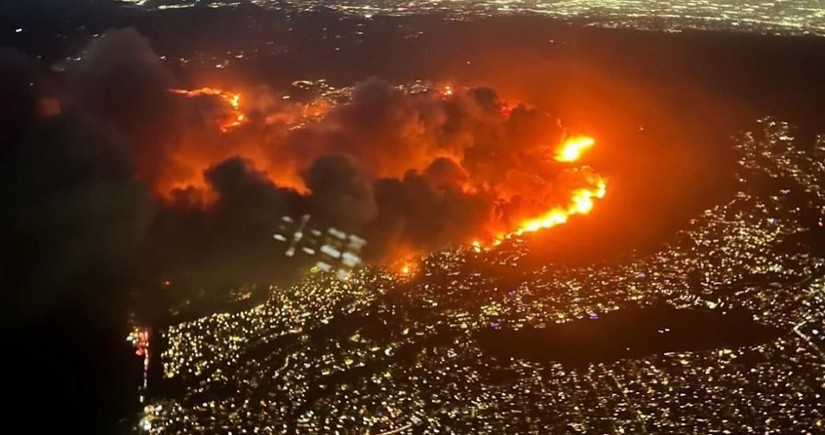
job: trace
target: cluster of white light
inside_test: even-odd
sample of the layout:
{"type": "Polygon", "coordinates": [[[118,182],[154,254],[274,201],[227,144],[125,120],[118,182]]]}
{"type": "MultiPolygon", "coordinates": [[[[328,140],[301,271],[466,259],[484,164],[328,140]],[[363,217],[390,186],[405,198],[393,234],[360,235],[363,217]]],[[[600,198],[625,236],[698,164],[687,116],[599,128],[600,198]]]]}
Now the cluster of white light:
{"type": "Polygon", "coordinates": [[[348,279],[352,270],[362,263],[360,253],[366,244],[366,240],[356,236],[331,227],[324,232],[314,228],[309,228],[308,224],[311,219],[309,215],[303,215],[299,221],[287,216],[283,217],[278,233],[274,234],[273,238],[277,241],[289,244],[284,254],[288,257],[293,257],[297,254],[320,257],[315,266],[318,270],[326,272],[334,272],[339,279],[344,280],[348,279]]]}

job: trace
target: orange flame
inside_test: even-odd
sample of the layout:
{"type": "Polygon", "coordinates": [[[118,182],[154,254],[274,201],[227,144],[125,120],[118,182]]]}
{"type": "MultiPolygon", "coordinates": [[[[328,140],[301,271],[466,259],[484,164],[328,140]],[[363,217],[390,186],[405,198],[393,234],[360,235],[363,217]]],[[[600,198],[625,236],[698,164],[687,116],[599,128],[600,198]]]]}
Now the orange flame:
{"type": "MultiPolygon", "coordinates": [[[[578,188],[572,192],[569,203],[564,206],[555,207],[538,217],[522,221],[515,230],[507,234],[499,235],[492,242],[492,246],[498,246],[504,239],[550,228],[567,223],[570,217],[574,215],[585,215],[591,212],[595,205],[595,200],[603,198],[607,191],[607,181],[599,175],[593,175],[588,181],[590,187],[578,188]]],[[[596,143],[592,137],[580,136],[567,139],[556,151],[556,161],[573,162],[579,159],[584,152],[596,143]]],[[[471,245],[476,252],[480,252],[482,245],[477,241],[473,241],[471,245]]]]}
{"type": "Polygon", "coordinates": [[[410,257],[391,264],[390,268],[394,270],[399,279],[407,280],[415,277],[420,269],[420,266],[416,257],[410,257]]]}
{"type": "Polygon", "coordinates": [[[554,227],[566,223],[571,215],[586,215],[594,208],[594,199],[602,199],[606,194],[607,185],[605,180],[599,177],[594,188],[584,188],[575,190],[571,196],[570,202],[566,208],[559,207],[551,210],[540,217],[522,222],[519,227],[514,233],[517,235],[521,235],[527,232],[533,232],[554,227]]]}
{"type": "MultiPolygon", "coordinates": [[[[596,176],[591,187],[577,189],[572,192],[569,204],[565,207],[554,208],[540,217],[522,222],[514,233],[520,235],[526,232],[532,232],[557,226],[566,223],[571,215],[586,215],[594,208],[594,199],[601,199],[606,195],[607,183],[602,177],[596,176]]],[[[562,162],[576,162],[586,150],[595,145],[595,141],[592,137],[584,136],[576,136],[567,139],[556,151],[556,160],[562,162]]]]}
{"type": "Polygon", "coordinates": [[[217,96],[231,108],[231,113],[226,117],[218,122],[218,128],[225,133],[246,123],[247,119],[246,115],[241,109],[241,95],[218,89],[209,87],[206,87],[198,89],[192,90],[174,89],[170,89],[171,92],[177,95],[185,96],[190,98],[202,96],[217,96]]]}
{"type": "Polygon", "coordinates": [[[595,144],[595,140],[593,138],[585,136],[575,136],[567,139],[561,147],[557,150],[555,159],[560,162],[574,162],[578,160],[584,152],[595,144]]]}

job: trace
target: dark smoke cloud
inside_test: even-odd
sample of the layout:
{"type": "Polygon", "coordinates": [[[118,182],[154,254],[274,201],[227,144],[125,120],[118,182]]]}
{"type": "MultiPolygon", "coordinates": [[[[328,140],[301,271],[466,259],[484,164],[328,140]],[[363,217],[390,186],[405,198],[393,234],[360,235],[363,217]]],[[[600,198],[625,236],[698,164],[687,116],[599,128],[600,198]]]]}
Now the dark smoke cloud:
{"type": "MultiPolygon", "coordinates": [[[[503,103],[490,88],[463,90],[450,97],[435,92],[409,95],[376,78],[356,85],[350,102],[330,109],[320,120],[292,128],[306,108],[264,88],[244,100],[249,123],[222,135],[214,121],[236,116],[218,96],[190,99],[169,92],[178,85],[146,40],[132,29],[109,31],[92,42],[59,80],[42,72],[38,64],[17,53],[0,49],[0,154],[0,201],[5,211],[0,216],[0,252],[0,325],[16,365],[12,370],[29,380],[25,390],[11,392],[23,404],[39,403],[45,390],[66,415],[41,424],[65,428],[69,420],[83,433],[112,433],[113,421],[101,422],[89,411],[104,408],[107,416],[125,415],[124,405],[110,397],[137,397],[127,384],[130,353],[123,341],[130,309],[144,322],[163,324],[172,309],[191,301],[223,301],[228,291],[246,284],[287,284],[314,260],[284,257],[285,247],[272,239],[283,216],[312,215],[312,225],[336,227],[367,238],[366,259],[380,262],[469,241],[531,208],[543,208],[559,198],[555,186],[573,184],[545,157],[564,132],[540,112],[522,105],[502,112],[503,103]]],[[[27,409],[13,409],[15,415],[26,415],[27,409]]],[[[55,427],[33,432],[55,433],[55,427]]]]}
{"type": "Polygon", "coordinates": [[[311,201],[320,215],[331,219],[338,225],[346,229],[360,229],[374,218],[377,212],[373,191],[372,182],[368,177],[355,159],[346,155],[332,155],[318,158],[304,173],[304,180],[311,193],[311,201]]]}
{"type": "Polygon", "coordinates": [[[393,255],[398,249],[407,254],[441,248],[450,244],[465,243],[477,236],[481,227],[494,217],[494,198],[488,193],[466,193],[462,191],[463,181],[467,176],[460,167],[450,160],[442,158],[433,162],[422,175],[410,170],[402,180],[390,178],[378,180],[375,187],[379,210],[377,218],[366,231],[368,238],[373,244],[368,247],[372,258],[378,259],[393,255]]]}
{"type": "Polygon", "coordinates": [[[206,208],[181,191],[178,201],[162,209],[153,226],[149,243],[153,269],[165,278],[183,279],[188,290],[206,289],[220,292],[237,285],[252,282],[286,282],[299,265],[284,258],[282,249],[273,242],[272,237],[282,216],[303,212],[305,208],[305,199],[293,191],[277,187],[264,173],[256,169],[251,162],[240,157],[234,157],[205,170],[205,178],[208,186],[218,197],[206,208]]]}
{"type": "Polygon", "coordinates": [[[503,103],[493,90],[484,88],[471,89],[448,98],[432,93],[413,95],[406,94],[382,80],[373,78],[356,85],[351,102],[334,108],[319,122],[301,129],[286,137],[283,142],[270,144],[273,166],[285,161],[298,168],[308,167],[314,159],[324,155],[343,154],[352,156],[370,174],[376,177],[402,178],[408,170],[422,171],[439,157],[449,157],[460,165],[477,184],[496,184],[515,168],[532,173],[541,173],[539,166],[547,163],[547,157],[562,138],[564,132],[557,122],[540,111],[522,105],[515,107],[507,117],[502,115],[503,103]]]}
{"type": "Polygon", "coordinates": [[[124,342],[129,299],[138,271],[148,227],[153,219],[153,201],[145,185],[134,180],[133,154],[123,137],[100,120],[75,110],[56,110],[53,85],[32,60],[6,50],[0,50],[0,93],[3,103],[0,115],[0,203],[4,207],[0,217],[0,332],[4,336],[7,370],[26,381],[12,383],[8,394],[15,399],[5,410],[28,422],[27,429],[33,433],[114,433],[117,418],[130,412],[130,400],[136,399],[131,369],[134,358],[124,342]],[[45,398],[58,405],[50,409],[50,418],[42,419],[41,406],[45,398]],[[51,110],[40,110],[47,101],[51,110]]]}
{"type": "Polygon", "coordinates": [[[223,105],[219,97],[178,98],[196,114],[185,121],[187,135],[175,159],[190,163],[192,172],[205,169],[202,181],[189,188],[177,189],[156,223],[152,238],[159,275],[177,275],[184,271],[197,282],[223,282],[221,276],[243,281],[243,272],[251,280],[273,280],[285,274],[273,267],[278,251],[270,237],[282,215],[311,214],[317,225],[337,227],[368,238],[367,258],[371,261],[395,260],[400,253],[417,253],[468,241],[511,225],[513,221],[560,199],[551,187],[560,170],[546,159],[564,133],[554,120],[537,110],[522,105],[507,110],[494,90],[483,88],[463,90],[448,98],[435,92],[409,95],[380,79],[372,78],[356,85],[349,102],[333,107],[319,120],[291,130],[288,124],[301,117],[302,105],[286,102],[270,89],[243,95],[250,123],[221,135],[213,122],[223,116],[215,107],[223,105]],[[250,216],[265,216],[257,222],[247,222],[250,216]]]}
{"type": "Polygon", "coordinates": [[[279,159],[291,158],[297,167],[308,167],[315,158],[323,155],[342,154],[350,155],[375,176],[390,176],[401,177],[409,168],[423,169],[435,153],[457,151],[447,149],[452,145],[450,140],[442,140],[440,128],[444,123],[446,114],[436,95],[422,95],[412,98],[382,80],[372,78],[355,86],[351,103],[333,108],[320,123],[301,130],[287,139],[286,143],[275,151],[279,159]]]}
{"type": "Polygon", "coordinates": [[[465,169],[449,158],[439,157],[434,160],[425,170],[424,175],[436,189],[445,190],[460,190],[464,185],[470,181],[469,175],[465,169]]]}
{"type": "Polygon", "coordinates": [[[511,227],[513,222],[559,203],[568,193],[553,188],[562,170],[551,159],[553,150],[565,133],[555,120],[538,110],[526,106],[506,107],[494,91],[486,88],[464,90],[447,97],[434,92],[414,95],[406,94],[383,80],[372,78],[355,86],[350,102],[333,108],[318,122],[280,136],[267,143],[271,175],[307,168],[327,167],[332,159],[353,173],[359,187],[341,179],[349,177],[344,169],[324,170],[337,173],[339,177],[303,178],[315,202],[332,205],[318,211],[333,218],[335,224],[349,227],[368,235],[373,260],[385,259],[396,248],[415,252],[440,248],[452,243],[464,243],[496,228],[511,227]],[[336,192],[334,199],[328,198],[328,191],[336,192]]]}
{"type": "Polygon", "coordinates": [[[38,75],[37,66],[32,60],[13,49],[0,47],[0,99],[3,103],[0,107],[0,152],[6,152],[12,144],[19,140],[21,135],[35,120],[37,101],[37,91],[34,86],[38,75]]]}
{"type": "Polygon", "coordinates": [[[33,61],[17,53],[2,49],[0,57],[0,90],[4,98],[2,122],[3,159],[0,173],[4,211],[2,219],[4,256],[3,269],[2,315],[0,321],[14,323],[37,317],[64,306],[76,304],[84,308],[105,312],[107,304],[124,306],[111,299],[123,299],[123,279],[132,272],[137,247],[143,242],[152,211],[150,199],[144,187],[133,180],[134,171],[131,154],[118,134],[99,121],[82,113],[71,112],[45,119],[38,117],[38,102],[53,97],[46,78],[33,61]],[[97,280],[109,280],[114,288],[110,294],[95,294],[89,285],[97,280]]]}
{"type": "MultiPolygon", "coordinates": [[[[248,282],[267,283],[282,280],[306,264],[283,258],[283,248],[271,239],[282,216],[310,213],[317,225],[337,227],[363,236],[368,239],[367,258],[372,261],[394,260],[401,253],[417,253],[467,241],[511,226],[514,221],[560,201],[561,169],[547,158],[565,131],[542,112],[526,106],[506,107],[494,90],[483,88],[459,90],[449,97],[435,92],[410,95],[379,79],[369,79],[355,86],[350,102],[331,108],[320,120],[289,129],[302,115],[303,107],[266,88],[244,99],[249,123],[222,135],[212,121],[231,115],[219,97],[188,98],[168,92],[178,84],[146,40],[132,29],[108,31],[85,48],[79,61],[71,66],[65,84],[64,108],[70,113],[87,113],[91,116],[61,115],[53,122],[70,122],[64,133],[49,138],[66,153],[88,153],[88,166],[70,167],[70,157],[62,168],[56,159],[54,177],[70,179],[74,172],[97,174],[106,166],[121,175],[116,180],[131,189],[142,183],[157,194],[159,208],[145,236],[134,228],[138,221],[145,227],[144,200],[125,191],[99,189],[95,183],[114,175],[96,175],[79,186],[93,192],[62,197],[64,201],[32,212],[63,216],[56,206],[75,210],[78,203],[93,216],[77,222],[87,236],[119,233],[115,238],[140,247],[139,264],[118,265],[117,244],[102,246],[94,255],[110,256],[99,267],[130,271],[142,278],[135,286],[147,290],[170,278],[193,291],[217,291],[248,282]],[[81,131],[105,131],[94,118],[116,130],[97,141],[80,137],[81,131]],[[116,217],[123,214],[95,212],[97,206],[130,212],[135,222],[116,217]],[[198,180],[189,187],[175,180],[198,180]],[[114,221],[93,221],[104,216],[114,221]]],[[[38,102],[27,85],[26,63],[5,61],[23,76],[2,89],[30,108],[38,102]]],[[[47,157],[33,154],[30,147],[18,158],[39,161],[47,157]]],[[[54,187],[45,183],[40,197],[54,187]]]]}
{"type": "Polygon", "coordinates": [[[33,318],[66,305],[79,304],[84,308],[105,313],[112,307],[123,306],[125,291],[124,279],[130,278],[136,264],[136,257],[152,215],[151,200],[144,186],[134,181],[130,157],[123,143],[114,132],[82,114],[69,113],[37,124],[6,156],[2,170],[3,203],[8,211],[3,217],[4,239],[3,247],[9,260],[6,264],[1,320],[15,320],[33,318]],[[109,289],[102,289],[94,284],[99,281],[108,283],[109,289]]]}
{"type": "Polygon", "coordinates": [[[142,179],[153,182],[157,180],[162,169],[174,164],[171,158],[183,135],[183,105],[167,91],[176,85],[174,77],[162,63],[148,41],[133,29],[109,30],[100,37],[91,42],[81,55],[81,60],[71,67],[68,74],[68,88],[70,102],[88,112],[113,124],[117,130],[128,138],[135,155],[138,172],[142,179]]]}

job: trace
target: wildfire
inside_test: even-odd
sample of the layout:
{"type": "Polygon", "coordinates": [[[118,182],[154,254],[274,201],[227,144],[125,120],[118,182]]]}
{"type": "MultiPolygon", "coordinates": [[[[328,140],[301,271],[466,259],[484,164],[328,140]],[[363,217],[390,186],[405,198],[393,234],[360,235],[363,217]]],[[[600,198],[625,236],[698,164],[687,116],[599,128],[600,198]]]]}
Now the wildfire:
{"type": "Polygon", "coordinates": [[[568,138],[561,147],[557,150],[555,159],[560,162],[573,162],[578,160],[584,152],[595,144],[595,140],[593,138],[585,136],[578,136],[569,138],[568,138]]]}
{"type": "Polygon", "coordinates": [[[219,120],[218,127],[221,131],[225,133],[246,123],[247,119],[246,115],[241,108],[241,95],[218,89],[209,87],[192,90],[176,89],[170,89],[171,92],[177,95],[185,96],[190,98],[204,96],[213,96],[218,97],[231,108],[231,112],[223,119],[219,120]]]}
{"type": "MultiPolygon", "coordinates": [[[[515,231],[505,235],[497,236],[492,245],[497,246],[504,239],[514,235],[521,235],[528,233],[550,228],[564,224],[569,220],[570,216],[587,214],[594,208],[595,200],[603,198],[606,194],[607,184],[605,179],[597,175],[593,175],[588,181],[589,187],[574,189],[567,205],[554,208],[539,217],[526,220],[520,223],[515,231]]],[[[556,160],[563,162],[576,162],[584,152],[596,143],[592,137],[580,136],[567,139],[556,151],[556,160]]],[[[472,241],[472,248],[478,252],[482,249],[479,241],[472,241]]]]}
{"type": "Polygon", "coordinates": [[[392,267],[396,272],[400,279],[409,279],[414,277],[417,273],[420,267],[417,263],[417,260],[414,256],[409,258],[405,259],[398,262],[392,267]]]}
{"type": "MultiPolygon", "coordinates": [[[[566,223],[570,216],[587,214],[594,208],[594,199],[602,199],[606,194],[607,183],[603,178],[597,175],[591,181],[592,186],[577,189],[572,192],[569,204],[565,207],[554,208],[540,217],[522,222],[514,233],[518,235],[554,227],[566,223]]],[[[556,151],[556,160],[562,162],[576,162],[584,152],[595,144],[595,139],[585,136],[575,136],[567,139],[556,151]]]]}
{"type": "MultiPolygon", "coordinates": [[[[509,238],[550,228],[567,223],[571,216],[589,214],[597,201],[606,195],[607,181],[592,170],[577,163],[596,143],[594,138],[582,135],[567,136],[558,147],[535,147],[528,150],[532,158],[543,164],[551,160],[569,166],[563,174],[566,178],[557,183],[538,174],[526,174],[530,169],[542,167],[530,165],[511,179],[508,174],[506,186],[499,191],[484,171],[475,172],[463,167],[465,177],[456,183],[464,195],[488,192],[501,192],[500,202],[514,206],[485,222],[483,242],[473,241],[469,248],[477,252],[502,243],[509,238]],[[512,197],[528,198],[521,203],[508,204],[512,197]],[[558,186],[573,186],[559,196],[558,186]],[[529,198],[534,193],[536,198],[529,198]]],[[[220,132],[227,133],[250,122],[245,110],[255,107],[256,113],[264,113],[265,125],[275,124],[287,126],[284,135],[292,135],[291,131],[305,129],[314,122],[323,123],[335,102],[321,98],[310,103],[290,102],[287,108],[280,104],[277,109],[266,111],[260,108],[261,99],[256,95],[253,102],[244,100],[242,94],[213,87],[205,87],[198,89],[170,89],[170,93],[187,98],[207,97],[224,109],[214,122],[220,132]]],[[[302,155],[287,156],[283,161],[273,161],[269,156],[270,151],[252,142],[246,143],[238,138],[239,145],[227,149],[215,147],[208,156],[201,148],[189,147],[175,155],[177,161],[185,162],[194,168],[203,168],[236,154],[255,162],[257,168],[274,176],[273,180],[280,187],[291,188],[304,195],[309,192],[302,179],[299,165],[311,160],[302,155]]],[[[445,157],[462,166],[462,149],[454,154],[445,150],[445,155],[425,151],[433,147],[427,141],[433,141],[429,131],[437,131],[444,126],[437,124],[415,136],[421,137],[422,145],[403,148],[416,151],[398,164],[392,157],[370,160],[371,152],[363,163],[383,177],[400,177],[408,170],[422,171],[435,157],[445,157]],[[394,165],[392,169],[384,170],[388,165],[394,165]]],[[[193,176],[176,174],[168,180],[164,179],[159,190],[164,192],[193,187],[203,190],[207,187],[198,170],[192,170],[193,176]]],[[[467,89],[447,84],[434,86],[435,98],[426,97],[421,104],[440,104],[462,95],[467,89]]],[[[490,128],[506,128],[511,112],[521,106],[500,101],[498,111],[504,119],[490,117],[482,121],[496,124],[490,128]]],[[[393,264],[392,269],[401,277],[414,277],[420,267],[410,261],[393,264]]],[[[339,116],[323,128],[347,133],[350,121],[339,116]]],[[[488,130],[467,127],[467,134],[477,134],[488,130]]],[[[307,135],[311,139],[325,140],[325,135],[307,135]]],[[[203,196],[207,203],[211,198],[207,192],[203,196]]],[[[327,148],[322,145],[317,146],[318,152],[327,148]]],[[[273,140],[282,140],[279,135],[273,135],[273,140]]],[[[357,158],[359,149],[353,148],[357,158]]]]}
{"type": "Polygon", "coordinates": [[[518,230],[514,231],[516,235],[521,235],[527,232],[534,232],[544,229],[548,229],[567,222],[570,216],[587,214],[594,208],[594,199],[600,199],[604,197],[606,193],[606,183],[604,179],[598,178],[595,188],[585,188],[575,190],[571,196],[570,204],[565,208],[555,208],[538,218],[529,220],[522,222],[518,230]]]}

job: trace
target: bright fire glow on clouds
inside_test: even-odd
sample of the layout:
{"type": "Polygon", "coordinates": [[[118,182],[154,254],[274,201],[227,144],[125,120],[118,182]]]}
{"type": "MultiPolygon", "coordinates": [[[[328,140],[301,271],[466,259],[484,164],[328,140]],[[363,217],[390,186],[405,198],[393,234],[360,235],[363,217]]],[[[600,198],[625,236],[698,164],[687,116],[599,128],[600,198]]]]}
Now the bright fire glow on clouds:
{"type": "MultiPolygon", "coordinates": [[[[574,215],[585,215],[591,212],[595,205],[596,200],[603,198],[607,191],[607,181],[586,166],[570,168],[571,173],[579,174],[586,187],[577,187],[570,192],[569,201],[565,204],[554,207],[539,215],[523,220],[509,230],[501,233],[493,239],[492,244],[497,245],[506,238],[532,233],[564,224],[574,215]]],[[[172,93],[191,98],[206,96],[219,97],[225,104],[228,109],[227,114],[217,120],[217,127],[223,134],[244,125],[250,120],[241,106],[242,95],[210,87],[191,90],[171,89],[172,93]]],[[[553,160],[563,164],[576,164],[587,151],[595,145],[595,139],[588,136],[578,135],[567,137],[562,144],[553,150],[553,160]]],[[[452,86],[447,85],[438,90],[442,98],[451,98],[455,93],[452,86]]],[[[407,276],[413,272],[409,263],[404,263],[401,273],[407,276]]],[[[505,104],[501,111],[503,117],[509,116],[511,107],[505,104]]],[[[480,242],[474,240],[471,245],[478,249],[482,246],[480,242]]],[[[287,183],[287,185],[296,186],[301,183],[287,183]]]]}
{"type": "MultiPolygon", "coordinates": [[[[536,218],[523,221],[515,231],[510,234],[520,235],[554,227],[566,223],[570,216],[587,214],[594,208],[594,200],[603,198],[606,194],[607,188],[606,180],[597,175],[588,180],[591,187],[576,189],[571,193],[569,204],[565,207],[557,207],[536,218]]],[[[596,142],[593,138],[584,136],[570,137],[556,150],[556,160],[570,163],[578,161],[586,150],[593,146],[596,142]]]]}

